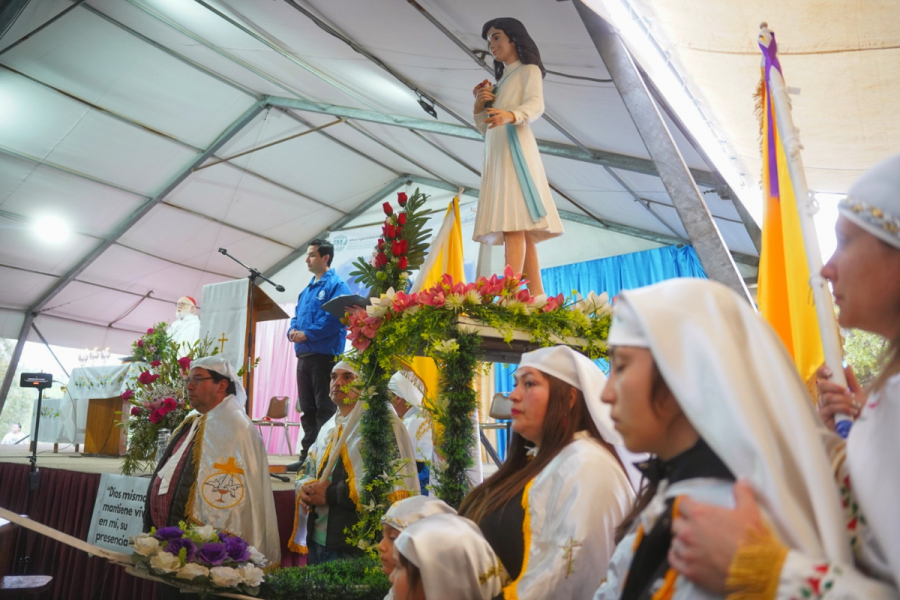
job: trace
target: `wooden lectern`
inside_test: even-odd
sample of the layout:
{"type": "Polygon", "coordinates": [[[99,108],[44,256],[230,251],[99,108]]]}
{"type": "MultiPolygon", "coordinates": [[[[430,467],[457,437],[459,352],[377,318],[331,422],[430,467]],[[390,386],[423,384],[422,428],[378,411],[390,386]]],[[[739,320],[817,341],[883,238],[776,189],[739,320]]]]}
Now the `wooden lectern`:
{"type": "Polygon", "coordinates": [[[250,281],[249,292],[247,298],[247,314],[246,325],[248,333],[246,338],[244,356],[249,358],[245,360],[245,371],[243,377],[243,382],[248,398],[246,410],[248,415],[253,415],[253,389],[252,385],[253,369],[249,367],[255,360],[256,325],[260,322],[275,320],[288,319],[288,315],[256,284],[250,281]]]}
{"type": "Polygon", "coordinates": [[[84,454],[117,457],[124,454],[126,446],[126,440],[125,429],[116,425],[122,420],[123,414],[127,414],[128,408],[128,403],[123,401],[121,395],[110,398],[98,399],[89,399],[85,435],[84,454]],[[120,414],[116,414],[117,410],[120,414]]]}

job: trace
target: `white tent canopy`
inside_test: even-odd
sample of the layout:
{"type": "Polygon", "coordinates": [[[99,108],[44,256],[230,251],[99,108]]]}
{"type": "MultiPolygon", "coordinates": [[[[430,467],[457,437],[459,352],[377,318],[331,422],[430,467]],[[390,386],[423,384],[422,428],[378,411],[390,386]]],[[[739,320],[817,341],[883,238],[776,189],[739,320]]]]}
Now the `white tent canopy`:
{"type": "MultiPolygon", "coordinates": [[[[517,16],[529,29],[550,72],[545,81],[546,117],[534,125],[555,199],[570,234],[541,246],[544,267],[688,241],[687,235],[626,109],[572,2],[422,2],[423,14],[414,2],[329,1],[115,0],[16,0],[24,8],[0,42],[0,336],[18,338],[29,312],[50,343],[76,347],[108,346],[121,353],[151,323],[171,319],[178,296],[200,298],[203,285],[246,275],[241,267],[216,252],[221,247],[280,280],[288,289],[275,300],[290,302],[309,278],[302,263],[294,263],[314,236],[370,220],[384,196],[419,187],[446,203],[455,189],[478,190],[483,144],[472,128],[472,87],[490,75],[463,48],[482,50],[481,24],[497,15],[517,16]],[[39,241],[30,227],[45,214],[67,222],[73,234],[56,246],[39,241]],[[342,118],[347,119],[327,128],[208,168],[193,169],[342,118]],[[436,107],[437,120],[424,113],[415,90],[436,107]],[[62,13],[59,18],[22,42],[15,42],[62,13]]],[[[670,122],[673,137],[694,175],[728,248],[752,277],[757,250],[733,202],[712,193],[719,179],[670,122]]]]}

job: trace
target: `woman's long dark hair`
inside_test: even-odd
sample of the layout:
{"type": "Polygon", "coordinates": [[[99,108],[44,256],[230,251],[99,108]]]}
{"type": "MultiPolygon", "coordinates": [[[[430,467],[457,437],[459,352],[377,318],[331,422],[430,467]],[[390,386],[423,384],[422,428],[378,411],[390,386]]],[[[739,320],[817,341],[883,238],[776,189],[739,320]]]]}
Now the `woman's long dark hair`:
{"type": "Polygon", "coordinates": [[[612,445],[603,440],[594,423],[581,391],[555,377],[542,373],[549,383],[549,399],[543,425],[540,451],[530,462],[527,453],[530,444],[521,436],[513,431],[506,459],[496,473],[470,492],[460,505],[459,514],[479,523],[485,516],[497,510],[523,491],[526,485],[546,467],[573,438],[578,431],[586,431],[613,455],[625,471],[612,445]],[[576,393],[576,400],[570,410],[568,403],[573,389],[576,393]]]}
{"type": "MultiPolygon", "coordinates": [[[[520,60],[524,64],[535,64],[541,69],[542,77],[546,76],[546,70],[542,63],[541,56],[536,44],[520,21],[514,18],[505,17],[493,19],[484,24],[482,31],[482,38],[488,41],[487,32],[492,28],[503,31],[514,45],[520,60]]],[[[503,74],[505,66],[502,62],[494,60],[495,76],[498,82],[503,74]]]]}
{"type": "Polygon", "coordinates": [[[422,580],[420,568],[407,559],[403,554],[398,552],[399,560],[402,566],[407,572],[407,598],[401,600],[408,600],[410,596],[412,596],[422,580]]]}

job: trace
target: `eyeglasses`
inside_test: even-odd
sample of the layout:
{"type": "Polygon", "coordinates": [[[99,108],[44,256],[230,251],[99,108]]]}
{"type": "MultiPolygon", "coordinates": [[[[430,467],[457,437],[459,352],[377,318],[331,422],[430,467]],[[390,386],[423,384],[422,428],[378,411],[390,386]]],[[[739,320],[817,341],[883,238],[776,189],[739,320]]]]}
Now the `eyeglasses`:
{"type": "Polygon", "coordinates": [[[188,308],[194,305],[190,304],[191,303],[184,303],[178,302],[180,303],[176,303],[176,307],[179,308],[188,308]]]}
{"type": "Polygon", "coordinates": [[[185,379],[186,383],[191,384],[197,385],[200,382],[204,380],[215,379],[212,377],[205,377],[193,376],[185,379]]]}

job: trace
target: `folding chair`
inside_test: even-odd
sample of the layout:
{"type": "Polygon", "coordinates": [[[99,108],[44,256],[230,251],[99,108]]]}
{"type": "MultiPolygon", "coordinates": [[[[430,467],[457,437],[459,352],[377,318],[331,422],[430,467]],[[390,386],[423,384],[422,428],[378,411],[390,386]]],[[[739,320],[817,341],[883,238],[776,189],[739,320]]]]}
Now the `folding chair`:
{"type": "MultiPolygon", "coordinates": [[[[285,420],[288,414],[288,404],[289,398],[285,396],[275,396],[270,399],[266,415],[261,419],[252,421],[259,428],[263,426],[268,426],[270,433],[265,446],[268,447],[272,434],[272,428],[277,427],[282,427],[290,455],[293,455],[293,449],[287,429],[289,425],[293,424],[285,420]]],[[[261,428],[260,435],[262,435],[261,428]]]]}

